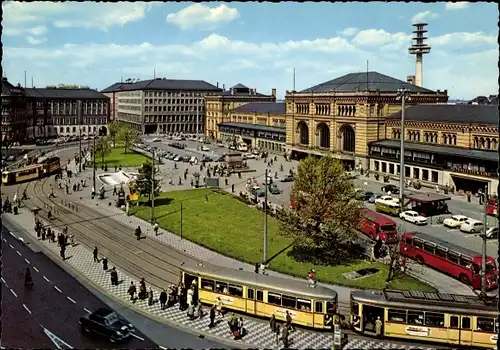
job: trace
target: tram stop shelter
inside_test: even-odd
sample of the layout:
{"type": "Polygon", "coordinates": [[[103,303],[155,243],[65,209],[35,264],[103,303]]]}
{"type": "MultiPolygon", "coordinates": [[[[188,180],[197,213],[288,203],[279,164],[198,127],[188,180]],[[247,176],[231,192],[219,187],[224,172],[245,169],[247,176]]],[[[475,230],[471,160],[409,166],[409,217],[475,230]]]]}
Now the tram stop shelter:
{"type": "Polygon", "coordinates": [[[405,194],[404,197],[405,198],[404,207],[408,207],[426,217],[437,215],[445,214],[449,214],[448,206],[446,202],[452,198],[448,196],[435,193],[413,193],[411,194],[405,194]]]}

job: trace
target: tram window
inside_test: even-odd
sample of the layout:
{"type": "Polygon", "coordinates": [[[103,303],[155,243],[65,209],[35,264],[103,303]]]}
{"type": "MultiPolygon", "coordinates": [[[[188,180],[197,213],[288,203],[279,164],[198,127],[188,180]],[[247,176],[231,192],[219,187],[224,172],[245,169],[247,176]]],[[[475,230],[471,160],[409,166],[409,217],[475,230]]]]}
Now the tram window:
{"type": "Polygon", "coordinates": [[[228,287],[228,291],[229,295],[238,297],[242,297],[243,295],[243,289],[241,286],[229,285],[228,287]]]}
{"type": "Polygon", "coordinates": [[[460,265],[464,267],[470,267],[471,263],[472,263],[470,259],[464,258],[461,257],[459,261],[460,265]]]}
{"type": "Polygon", "coordinates": [[[413,246],[416,248],[422,249],[423,247],[423,242],[415,238],[413,241],[413,246]]]}
{"type": "Polygon", "coordinates": [[[321,301],[316,301],[315,304],[315,312],[318,313],[323,313],[323,302],[321,301]]]}
{"type": "Polygon", "coordinates": [[[262,301],[264,300],[263,295],[263,291],[259,290],[257,290],[257,295],[256,293],[257,299],[257,301],[262,301]]]}
{"type": "Polygon", "coordinates": [[[254,295],[254,289],[252,289],[248,288],[247,291],[247,299],[249,299],[253,300],[255,296],[254,295]]]}
{"type": "Polygon", "coordinates": [[[478,264],[472,264],[473,270],[475,274],[479,274],[480,272],[480,268],[478,264]]]}
{"type": "Polygon", "coordinates": [[[205,290],[208,290],[213,291],[214,289],[214,282],[215,281],[202,278],[201,281],[201,288],[205,290]]]}
{"type": "Polygon", "coordinates": [[[408,311],[408,317],[407,319],[409,324],[419,325],[423,325],[424,319],[424,312],[414,311],[408,311]]]}
{"type": "Polygon", "coordinates": [[[311,310],[311,302],[310,300],[298,299],[297,300],[297,309],[304,311],[310,312],[311,310]]]}
{"type": "Polygon", "coordinates": [[[435,251],[435,255],[442,258],[446,258],[446,250],[442,248],[438,247],[436,247],[435,251]]]}
{"type": "Polygon", "coordinates": [[[465,329],[471,329],[471,322],[469,317],[462,317],[462,327],[460,328],[465,329]]]}
{"type": "Polygon", "coordinates": [[[271,304],[277,305],[281,305],[281,295],[277,294],[271,293],[268,292],[268,303],[271,304]]]}
{"type": "Polygon", "coordinates": [[[354,315],[358,315],[359,313],[359,304],[357,302],[351,301],[351,313],[356,314],[354,315]]]}
{"type": "Polygon", "coordinates": [[[406,238],[405,241],[406,244],[411,246],[413,241],[412,238],[406,238]]]}
{"type": "Polygon", "coordinates": [[[282,295],[282,299],[281,303],[283,307],[292,308],[296,308],[297,304],[297,301],[295,297],[288,296],[286,295],[282,295]]]}
{"type": "Polygon", "coordinates": [[[435,246],[429,243],[424,243],[424,250],[429,253],[434,254],[434,250],[435,246]]]}
{"type": "Polygon", "coordinates": [[[444,314],[426,312],[425,315],[425,325],[428,326],[444,326],[444,314]]]}
{"type": "Polygon", "coordinates": [[[334,313],[336,310],[336,306],[334,302],[327,301],[326,304],[327,313],[334,313]]]}
{"type": "Polygon", "coordinates": [[[406,310],[390,309],[388,311],[388,320],[392,322],[397,322],[406,323],[407,321],[407,314],[406,310]]]}
{"type": "Polygon", "coordinates": [[[220,282],[216,281],[216,285],[215,286],[216,290],[215,291],[219,293],[222,293],[227,294],[228,292],[228,287],[227,283],[220,282]]]}
{"type": "Polygon", "coordinates": [[[491,333],[495,332],[494,325],[495,323],[493,318],[478,317],[477,320],[477,330],[480,331],[487,332],[491,332],[491,333]]]}
{"type": "Polygon", "coordinates": [[[453,263],[458,264],[459,256],[452,252],[448,252],[448,255],[447,256],[449,261],[453,263]]]}
{"type": "Polygon", "coordinates": [[[451,316],[450,319],[450,327],[453,328],[459,328],[459,320],[458,316],[451,316]]]}

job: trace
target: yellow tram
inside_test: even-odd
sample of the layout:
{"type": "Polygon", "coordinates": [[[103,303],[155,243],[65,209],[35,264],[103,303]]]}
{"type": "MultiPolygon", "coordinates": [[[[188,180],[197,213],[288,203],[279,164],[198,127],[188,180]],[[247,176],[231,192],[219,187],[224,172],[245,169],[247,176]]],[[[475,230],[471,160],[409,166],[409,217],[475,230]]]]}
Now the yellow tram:
{"type": "Polygon", "coordinates": [[[38,179],[47,176],[49,176],[60,171],[60,157],[51,157],[49,158],[40,158],[36,164],[29,165],[15,170],[7,171],[2,172],[2,184],[7,185],[15,184],[38,179]]]}
{"type": "Polygon", "coordinates": [[[375,335],[375,322],[379,316],[382,323],[382,336],[450,344],[458,346],[488,348],[496,348],[498,327],[496,304],[488,303],[478,297],[439,293],[431,293],[415,291],[406,291],[387,290],[383,291],[355,291],[351,293],[351,321],[355,331],[371,335],[375,335]]]}
{"type": "Polygon", "coordinates": [[[181,265],[183,283],[188,286],[196,281],[199,299],[202,303],[212,305],[216,303],[216,298],[220,297],[224,308],[256,316],[270,318],[274,313],[277,319],[285,320],[287,310],[291,316],[293,323],[317,329],[332,329],[333,317],[337,311],[337,293],[333,290],[322,286],[309,287],[307,281],[299,281],[258,274],[251,272],[204,264],[181,265]]]}

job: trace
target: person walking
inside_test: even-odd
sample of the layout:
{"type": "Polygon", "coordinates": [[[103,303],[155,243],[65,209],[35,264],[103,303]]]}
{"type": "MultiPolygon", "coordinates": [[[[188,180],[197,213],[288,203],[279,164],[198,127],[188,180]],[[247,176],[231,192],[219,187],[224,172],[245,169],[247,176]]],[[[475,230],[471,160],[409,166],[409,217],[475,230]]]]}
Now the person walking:
{"type": "Polygon", "coordinates": [[[375,320],[375,324],[376,336],[379,338],[383,337],[382,336],[382,322],[380,318],[380,316],[378,316],[376,322],[375,320]]]}
{"type": "Polygon", "coordinates": [[[214,303],[210,309],[209,319],[210,318],[209,328],[213,328],[215,325],[216,310],[216,306],[214,303]]]}
{"type": "Polygon", "coordinates": [[[140,240],[141,234],[142,232],[140,226],[138,226],[135,231],[135,234],[137,238],[137,240],[140,240]]]}
{"type": "Polygon", "coordinates": [[[222,318],[224,317],[223,310],[223,303],[220,297],[218,296],[216,299],[217,314],[221,316],[222,318]]]}
{"type": "Polygon", "coordinates": [[[111,275],[110,273],[111,279],[111,284],[114,285],[118,285],[118,275],[115,267],[113,267],[111,271],[111,275]]]}
{"type": "Polygon", "coordinates": [[[282,336],[281,339],[283,343],[284,348],[288,348],[289,346],[289,330],[287,326],[285,325],[283,328],[282,336]]]}
{"type": "Polygon", "coordinates": [[[62,245],[60,249],[60,255],[63,260],[65,260],[65,249],[66,249],[65,245],[62,245]]]}
{"type": "Polygon", "coordinates": [[[286,328],[292,331],[295,331],[295,329],[293,325],[292,324],[292,318],[289,312],[290,311],[286,311],[286,328]]]}
{"type": "Polygon", "coordinates": [[[156,221],[153,227],[153,229],[156,237],[158,234],[159,226],[157,222],[156,221]]]}
{"type": "Polygon", "coordinates": [[[202,302],[198,303],[197,310],[197,315],[199,319],[203,318],[204,314],[203,308],[201,303],[202,302]]]}
{"type": "Polygon", "coordinates": [[[190,320],[194,320],[195,310],[194,305],[190,304],[189,303],[187,310],[187,316],[188,316],[190,320]]]}
{"type": "Polygon", "coordinates": [[[134,302],[135,302],[135,297],[137,290],[135,285],[133,281],[132,281],[130,286],[128,290],[128,294],[130,295],[130,300],[134,302]]]}
{"type": "Polygon", "coordinates": [[[275,314],[273,314],[270,320],[270,328],[272,332],[272,333],[276,333],[277,324],[277,320],[276,319],[275,314]]]}
{"type": "Polygon", "coordinates": [[[282,326],[278,324],[276,324],[275,337],[276,335],[276,344],[279,344],[280,338],[280,334],[282,326]]]}
{"type": "Polygon", "coordinates": [[[98,249],[96,245],[93,251],[93,258],[94,262],[99,262],[98,255],[98,249]]]}
{"type": "Polygon", "coordinates": [[[167,294],[165,289],[163,289],[163,290],[160,294],[159,298],[160,304],[160,309],[163,310],[167,307],[166,306],[168,299],[168,294],[167,294]]]}
{"type": "Polygon", "coordinates": [[[106,257],[104,257],[102,261],[103,265],[103,270],[107,272],[108,268],[108,261],[106,257]]]}
{"type": "Polygon", "coordinates": [[[149,292],[148,305],[151,306],[152,306],[154,302],[154,293],[151,287],[150,288],[149,292]]]}

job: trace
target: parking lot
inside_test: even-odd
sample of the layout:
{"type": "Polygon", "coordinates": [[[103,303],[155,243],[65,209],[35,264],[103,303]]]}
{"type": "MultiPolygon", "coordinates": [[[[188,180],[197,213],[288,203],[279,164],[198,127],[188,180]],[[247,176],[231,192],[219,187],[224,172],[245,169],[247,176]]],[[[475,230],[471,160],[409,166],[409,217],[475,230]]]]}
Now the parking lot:
{"type": "MultiPolygon", "coordinates": [[[[435,218],[426,226],[419,226],[402,220],[397,217],[393,218],[401,229],[407,232],[416,231],[424,232],[451,243],[470,249],[479,253],[482,251],[482,239],[476,234],[463,233],[458,229],[448,229],[441,224],[437,224],[435,218]]],[[[228,180],[228,186],[235,185],[235,192],[244,191],[247,178],[255,178],[261,187],[264,181],[265,171],[267,167],[273,179],[276,173],[280,179],[289,173],[290,169],[296,170],[298,162],[294,161],[287,162],[283,156],[277,156],[277,160],[268,168],[264,160],[251,159],[247,160],[248,166],[256,171],[252,173],[244,173],[241,180],[234,173],[228,180]],[[279,171],[282,163],[284,171],[279,171]]],[[[186,148],[182,150],[167,146],[171,141],[163,138],[160,142],[150,142],[151,138],[145,140],[147,144],[181,155],[198,156],[204,155],[215,158],[228,152],[228,148],[222,148],[215,145],[204,144],[193,141],[176,141],[186,144],[186,148]],[[209,151],[197,151],[197,147],[204,145],[209,151]]],[[[199,170],[199,166],[191,166],[187,163],[177,163],[179,169],[173,170],[173,161],[165,161],[165,164],[160,168],[165,179],[171,178],[175,181],[173,186],[168,185],[168,181],[163,181],[163,188],[167,190],[184,189],[190,187],[189,181],[184,181],[181,186],[177,185],[177,178],[184,175],[184,169],[188,168],[190,174],[199,170]]],[[[450,211],[454,214],[459,214],[482,221],[482,207],[478,203],[477,198],[473,198],[473,202],[469,204],[466,200],[453,197],[447,203],[450,211]]],[[[281,182],[277,180],[278,187],[283,191],[277,195],[268,193],[268,200],[272,203],[279,205],[289,206],[290,192],[294,182],[281,182]]],[[[382,193],[381,188],[384,184],[371,178],[359,177],[353,181],[357,188],[376,193],[382,193]]],[[[488,240],[487,245],[487,254],[497,258],[498,245],[496,240],[488,240]]],[[[497,224],[497,218],[488,217],[488,227],[492,226],[497,224]]],[[[374,204],[366,203],[367,208],[375,210],[374,204]]],[[[422,191],[431,191],[429,188],[422,191]]],[[[225,187],[223,182],[220,187],[225,187]]]]}

